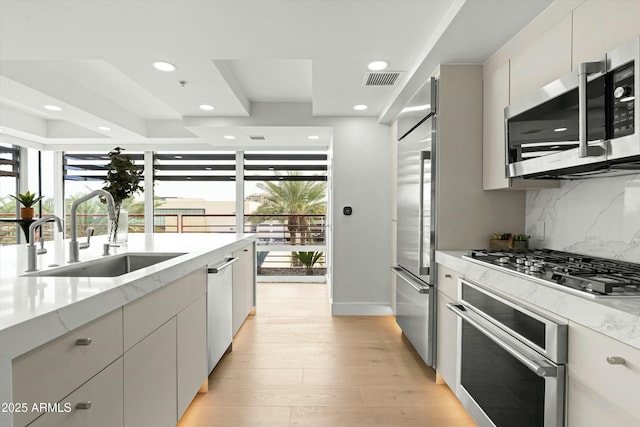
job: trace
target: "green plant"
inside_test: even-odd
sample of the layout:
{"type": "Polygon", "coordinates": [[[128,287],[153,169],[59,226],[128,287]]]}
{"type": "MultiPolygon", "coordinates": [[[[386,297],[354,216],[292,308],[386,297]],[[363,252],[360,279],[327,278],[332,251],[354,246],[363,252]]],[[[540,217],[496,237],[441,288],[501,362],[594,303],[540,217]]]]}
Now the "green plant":
{"type": "Polygon", "coordinates": [[[145,191],[140,184],[143,172],[139,167],[135,165],[131,156],[122,153],[123,148],[117,147],[107,154],[111,162],[107,164],[108,171],[107,174],[106,185],[102,188],[111,194],[117,207],[121,206],[123,201],[136,193],[145,191]]]}
{"type": "Polygon", "coordinates": [[[311,251],[302,251],[300,252],[294,252],[294,257],[300,261],[305,267],[309,269],[313,267],[321,258],[323,256],[323,252],[311,251]]]}
{"type": "MultiPolygon", "coordinates": [[[[120,210],[124,201],[136,193],[145,191],[140,184],[143,172],[139,167],[135,165],[131,156],[122,153],[123,149],[118,146],[108,153],[110,161],[107,165],[108,172],[103,189],[110,193],[114,199],[116,210],[116,218],[113,224],[112,234],[108,237],[112,241],[116,241],[118,228],[120,221],[120,210]]],[[[101,202],[107,202],[102,197],[101,202]]]]}
{"type": "Polygon", "coordinates": [[[31,208],[42,199],[45,197],[43,196],[36,197],[36,193],[31,193],[28,191],[25,193],[16,195],[18,196],[9,195],[23,205],[26,208],[31,208]]]}

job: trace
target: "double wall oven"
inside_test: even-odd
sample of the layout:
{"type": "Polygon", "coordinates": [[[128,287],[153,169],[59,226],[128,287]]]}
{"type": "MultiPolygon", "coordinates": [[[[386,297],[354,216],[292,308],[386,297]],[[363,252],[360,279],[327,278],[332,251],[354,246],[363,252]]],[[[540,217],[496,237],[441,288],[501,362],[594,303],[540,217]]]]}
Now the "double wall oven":
{"type": "Polygon", "coordinates": [[[507,177],[544,178],[582,178],[605,173],[609,175],[622,174],[640,171],[640,140],[638,126],[640,113],[636,107],[640,89],[640,37],[636,37],[625,44],[605,54],[601,60],[579,64],[576,71],[553,82],[505,108],[506,172],[507,177]]]}
{"type": "Polygon", "coordinates": [[[564,427],[565,407],[565,367],[567,360],[567,325],[558,320],[522,307],[467,280],[459,280],[460,300],[447,305],[460,319],[459,347],[461,351],[456,394],[480,427],[564,427]]]}

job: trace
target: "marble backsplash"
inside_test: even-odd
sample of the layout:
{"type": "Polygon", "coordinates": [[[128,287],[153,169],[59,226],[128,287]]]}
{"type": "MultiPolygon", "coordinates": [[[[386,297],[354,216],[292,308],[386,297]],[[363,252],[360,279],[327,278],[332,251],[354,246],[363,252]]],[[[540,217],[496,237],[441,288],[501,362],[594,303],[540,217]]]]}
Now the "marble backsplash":
{"type": "Polygon", "coordinates": [[[620,259],[640,263],[640,174],[621,177],[597,178],[561,182],[561,188],[527,191],[525,225],[527,234],[531,236],[531,246],[537,248],[547,248],[603,257],[620,259]]]}

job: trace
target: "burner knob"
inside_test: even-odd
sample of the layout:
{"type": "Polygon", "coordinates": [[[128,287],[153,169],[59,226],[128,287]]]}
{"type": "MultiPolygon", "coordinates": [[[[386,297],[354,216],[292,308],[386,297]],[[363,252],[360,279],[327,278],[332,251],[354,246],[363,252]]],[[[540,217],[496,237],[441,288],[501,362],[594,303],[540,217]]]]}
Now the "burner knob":
{"type": "Polygon", "coordinates": [[[525,266],[530,267],[534,265],[534,262],[530,260],[525,260],[524,263],[525,266]]]}
{"type": "Polygon", "coordinates": [[[506,264],[510,262],[510,258],[508,257],[500,257],[497,261],[502,264],[506,264]]]}
{"type": "Polygon", "coordinates": [[[515,262],[519,265],[523,265],[525,263],[525,259],[523,258],[516,258],[515,262]]]}
{"type": "Polygon", "coordinates": [[[538,264],[531,266],[529,269],[530,272],[535,273],[539,273],[544,271],[544,267],[541,265],[538,264]]]}

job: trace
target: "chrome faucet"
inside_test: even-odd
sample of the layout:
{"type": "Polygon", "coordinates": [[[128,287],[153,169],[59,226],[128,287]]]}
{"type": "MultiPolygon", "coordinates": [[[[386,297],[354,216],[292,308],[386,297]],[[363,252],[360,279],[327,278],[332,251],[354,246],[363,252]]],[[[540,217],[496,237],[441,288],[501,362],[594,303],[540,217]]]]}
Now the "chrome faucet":
{"type": "Polygon", "coordinates": [[[70,221],[71,233],[71,239],[69,243],[69,263],[78,262],[79,260],[79,252],[80,246],[77,239],[77,210],[79,205],[92,198],[98,196],[103,196],[107,202],[108,214],[109,220],[113,221],[116,217],[115,206],[114,200],[111,194],[105,190],[101,189],[97,189],[74,201],[71,208],[71,217],[70,221]]]}
{"type": "MultiPolygon", "coordinates": [[[[58,232],[62,232],[63,230],[62,224],[60,218],[54,215],[48,215],[38,219],[29,226],[29,243],[27,247],[27,268],[26,272],[30,272],[37,271],[36,264],[37,264],[36,260],[37,256],[36,251],[35,236],[35,232],[36,228],[40,226],[46,222],[53,220],[57,223],[58,232]]],[[[42,236],[41,239],[42,242],[42,236]]]]}

